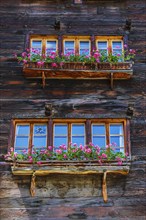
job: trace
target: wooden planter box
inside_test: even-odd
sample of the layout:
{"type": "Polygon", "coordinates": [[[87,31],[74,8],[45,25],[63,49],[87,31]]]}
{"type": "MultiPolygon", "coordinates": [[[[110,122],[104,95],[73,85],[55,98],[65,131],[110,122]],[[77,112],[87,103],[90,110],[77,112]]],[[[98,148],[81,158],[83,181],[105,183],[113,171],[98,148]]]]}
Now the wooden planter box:
{"type": "Polygon", "coordinates": [[[52,67],[52,63],[46,63],[45,62],[43,66],[38,66],[38,64],[34,62],[29,62],[25,64],[24,63],[23,70],[25,77],[30,78],[42,78],[42,83],[44,88],[45,84],[45,80],[48,79],[57,79],[55,78],[64,79],[109,79],[111,82],[111,88],[113,88],[113,80],[116,79],[128,79],[132,77],[133,73],[132,64],[131,62],[119,63],[115,64],[107,63],[98,63],[94,64],[77,62],[67,62],[60,66],[60,64],[57,64],[57,67],[52,67]]]}
{"type": "Polygon", "coordinates": [[[11,168],[12,170],[13,175],[27,175],[31,176],[30,192],[33,197],[35,194],[35,184],[36,176],[42,176],[52,174],[60,174],[79,175],[96,174],[100,174],[103,176],[102,181],[102,190],[103,198],[104,202],[107,202],[108,197],[107,196],[107,187],[106,178],[108,173],[110,173],[126,175],[129,173],[129,164],[124,164],[120,166],[113,162],[111,163],[108,162],[103,165],[99,165],[98,161],[94,160],[96,161],[51,161],[47,162],[42,160],[40,165],[39,165],[35,163],[25,162],[21,161],[13,163],[11,168]]]}

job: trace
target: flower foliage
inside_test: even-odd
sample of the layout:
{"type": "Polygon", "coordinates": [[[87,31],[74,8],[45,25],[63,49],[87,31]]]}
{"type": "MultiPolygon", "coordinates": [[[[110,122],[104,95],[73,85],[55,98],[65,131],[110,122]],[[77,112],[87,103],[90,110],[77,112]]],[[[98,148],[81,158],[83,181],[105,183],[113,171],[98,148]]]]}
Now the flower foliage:
{"type": "Polygon", "coordinates": [[[91,55],[88,55],[87,56],[86,51],[81,55],[77,54],[74,52],[69,52],[69,51],[64,54],[59,55],[58,52],[51,51],[47,54],[42,54],[40,50],[38,49],[27,49],[20,55],[14,54],[15,58],[17,58],[19,62],[23,62],[25,64],[28,62],[37,62],[37,64],[38,68],[44,66],[44,63],[51,63],[52,67],[57,68],[57,67],[61,67],[67,62],[73,62],[92,63],[96,64],[95,63],[107,62],[114,63],[120,62],[133,60],[135,56],[136,52],[134,49],[128,49],[128,45],[124,45],[124,51],[121,53],[113,53],[111,52],[111,48],[108,48],[108,51],[104,51],[100,52],[98,50],[94,50],[91,55]]]}
{"type": "Polygon", "coordinates": [[[69,160],[75,161],[79,160],[80,161],[97,160],[102,166],[102,163],[106,161],[106,162],[117,161],[118,165],[122,165],[123,162],[126,161],[127,157],[128,156],[121,152],[116,152],[114,148],[115,146],[114,144],[110,144],[105,147],[107,148],[101,148],[98,146],[93,145],[95,144],[90,143],[90,144],[85,146],[74,144],[71,145],[68,150],[66,146],[64,145],[60,145],[59,148],[53,151],[53,147],[48,145],[47,149],[38,150],[38,149],[33,148],[32,152],[24,150],[23,149],[21,153],[14,153],[13,149],[12,147],[6,156],[5,154],[5,159],[11,158],[14,161],[28,161],[32,163],[42,164],[41,163],[41,161],[48,161],[48,162],[52,160],[67,161],[71,161],[69,160]]]}

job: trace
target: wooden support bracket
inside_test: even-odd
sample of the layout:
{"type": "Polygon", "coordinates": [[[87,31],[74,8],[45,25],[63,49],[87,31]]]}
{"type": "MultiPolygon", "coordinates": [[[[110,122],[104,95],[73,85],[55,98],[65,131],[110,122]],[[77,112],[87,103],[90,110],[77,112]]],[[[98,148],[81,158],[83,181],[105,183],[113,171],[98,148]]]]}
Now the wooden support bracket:
{"type": "Polygon", "coordinates": [[[45,81],[46,77],[45,76],[45,72],[43,70],[42,75],[42,81],[43,89],[45,86],[45,81]]]}
{"type": "Polygon", "coordinates": [[[112,71],[110,74],[110,82],[111,88],[113,91],[113,75],[114,75],[112,71]]]}
{"type": "Polygon", "coordinates": [[[32,197],[35,196],[35,188],[36,184],[35,181],[36,177],[35,172],[34,172],[31,178],[30,192],[32,197]]]}
{"type": "Polygon", "coordinates": [[[107,197],[107,185],[106,180],[107,176],[107,172],[106,171],[103,173],[103,177],[102,188],[102,193],[104,202],[107,202],[108,198],[107,197]]]}

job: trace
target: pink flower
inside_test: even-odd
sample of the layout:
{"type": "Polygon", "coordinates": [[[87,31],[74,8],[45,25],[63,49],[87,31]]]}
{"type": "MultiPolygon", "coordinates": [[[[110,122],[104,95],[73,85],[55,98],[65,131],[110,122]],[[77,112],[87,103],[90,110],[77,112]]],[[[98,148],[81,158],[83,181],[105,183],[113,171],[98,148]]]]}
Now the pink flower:
{"type": "Polygon", "coordinates": [[[90,148],[86,148],[88,149],[85,149],[85,153],[86,153],[90,154],[92,151],[90,148]]]}
{"type": "Polygon", "coordinates": [[[37,64],[38,67],[43,67],[44,63],[44,61],[38,61],[37,64]]]}
{"type": "Polygon", "coordinates": [[[41,165],[41,161],[38,161],[37,164],[40,165],[41,165]]]}
{"type": "Polygon", "coordinates": [[[124,48],[128,48],[128,45],[126,44],[124,44],[124,48]]]}
{"type": "Polygon", "coordinates": [[[129,154],[127,151],[125,154],[126,157],[130,155],[129,154]]]}
{"type": "Polygon", "coordinates": [[[52,63],[51,66],[53,67],[57,67],[57,64],[56,63],[52,63]]]}
{"type": "Polygon", "coordinates": [[[64,153],[63,158],[65,158],[66,160],[67,157],[66,153],[65,155],[64,153]]]}
{"type": "Polygon", "coordinates": [[[24,59],[23,62],[25,65],[27,62],[27,60],[24,59]]]}
{"type": "Polygon", "coordinates": [[[24,51],[21,55],[23,56],[21,57],[26,57],[27,55],[26,51],[25,53],[24,51]]]}
{"type": "Polygon", "coordinates": [[[48,150],[51,151],[52,151],[53,147],[52,146],[48,146],[48,150]]]}
{"type": "Polygon", "coordinates": [[[64,145],[65,144],[59,146],[59,148],[63,150],[66,150],[68,148],[64,145]]]}
{"type": "Polygon", "coordinates": [[[116,48],[120,48],[120,46],[116,46],[116,48]]]}
{"type": "Polygon", "coordinates": [[[57,149],[56,152],[58,154],[62,154],[62,150],[61,149],[57,149]]]}
{"type": "Polygon", "coordinates": [[[102,158],[105,158],[106,160],[107,156],[107,155],[103,153],[102,152],[102,156],[101,154],[102,158]]]}

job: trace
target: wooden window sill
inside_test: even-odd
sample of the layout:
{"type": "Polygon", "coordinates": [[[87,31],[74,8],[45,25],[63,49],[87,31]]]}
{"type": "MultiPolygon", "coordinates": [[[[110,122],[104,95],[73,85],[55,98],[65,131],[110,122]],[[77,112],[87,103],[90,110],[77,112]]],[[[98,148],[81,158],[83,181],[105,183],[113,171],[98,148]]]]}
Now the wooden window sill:
{"type": "Polygon", "coordinates": [[[107,193],[107,174],[111,173],[115,174],[119,174],[126,175],[129,173],[130,165],[129,163],[126,163],[120,166],[117,165],[117,163],[106,163],[102,165],[99,165],[98,161],[85,161],[87,162],[81,161],[53,161],[45,162],[47,161],[42,161],[40,165],[27,162],[22,162],[12,163],[12,167],[11,167],[13,175],[27,175],[31,176],[31,183],[30,190],[31,196],[35,196],[35,184],[36,176],[42,176],[52,174],[82,175],[93,174],[102,174],[102,193],[104,202],[107,202],[108,198],[107,193]]]}

